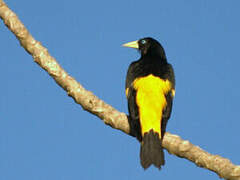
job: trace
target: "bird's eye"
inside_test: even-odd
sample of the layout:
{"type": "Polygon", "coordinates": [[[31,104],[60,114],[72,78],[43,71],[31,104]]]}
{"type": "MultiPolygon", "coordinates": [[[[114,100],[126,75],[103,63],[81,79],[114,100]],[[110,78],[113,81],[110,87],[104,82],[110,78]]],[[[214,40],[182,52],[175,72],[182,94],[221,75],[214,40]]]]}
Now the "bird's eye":
{"type": "Polygon", "coordinates": [[[142,41],[141,39],[141,44],[145,44],[146,42],[147,41],[143,39],[142,41]]]}

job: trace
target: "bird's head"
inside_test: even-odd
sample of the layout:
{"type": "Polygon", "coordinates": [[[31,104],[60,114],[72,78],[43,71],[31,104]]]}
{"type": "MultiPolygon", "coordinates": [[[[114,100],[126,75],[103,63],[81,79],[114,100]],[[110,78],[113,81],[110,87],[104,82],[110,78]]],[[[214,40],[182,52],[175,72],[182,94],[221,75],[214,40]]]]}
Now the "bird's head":
{"type": "Polygon", "coordinates": [[[166,59],[165,51],[164,50],[160,43],[156,40],[152,38],[148,37],[147,37],[139,40],[130,42],[125,44],[123,44],[123,46],[128,47],[134,48],[139,50],[142,56],[146,56],[150,55],[155,56],[159,56],[164,59],[166,59]]]}

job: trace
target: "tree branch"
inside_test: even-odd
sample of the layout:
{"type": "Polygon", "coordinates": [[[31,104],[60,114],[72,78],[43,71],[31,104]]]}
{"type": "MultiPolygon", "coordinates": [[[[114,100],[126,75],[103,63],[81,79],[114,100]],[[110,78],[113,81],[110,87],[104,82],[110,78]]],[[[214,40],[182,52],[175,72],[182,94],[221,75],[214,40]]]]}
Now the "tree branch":
{"type": "MultiPolygon", "coordinates": [[[[0,0],[0,17],[8,28],[16,37],[19,41],[22,47],[33,57],[34,61],[48,73],[56,82],[60,86],[66,91],[68,95],[72,97],[75,101],[77,103],[81,105],[83,109],[97,116],[104,121],[105,124],[109,125],[113,128],[120,130],[126,133],[126,134],[130,134],[130,130],[127,115],[118,111],[111,106],[107,104],[102,100],[95,96],[92,92],[88,91],[79,83],[72,77],[67,74],[57,62],[48,52],[46,48],[42,46],[40,42],[36,41],[21,22],[13,11],[11,11],[3,1],[4,0],[0,0]]],[[[219,177],[231,180],[240,180],[240,166],[237,166],[231,163],[230,160],[221,157],[217,155],[212,155],[198,147],[185,140],[182,140],[179,136],[166,133],[163,140],[163,147],[168,150],[168,152],[182,158],[188,159],[194,163],[198,166],[208,169],[218,174],[219,177]]]]}

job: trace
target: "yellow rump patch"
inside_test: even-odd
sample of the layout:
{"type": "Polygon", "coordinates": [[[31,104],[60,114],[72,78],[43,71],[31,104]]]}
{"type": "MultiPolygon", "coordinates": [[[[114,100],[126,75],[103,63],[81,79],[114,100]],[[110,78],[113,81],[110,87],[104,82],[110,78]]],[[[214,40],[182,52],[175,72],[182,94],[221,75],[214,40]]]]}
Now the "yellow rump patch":
{"type": "MultiPolygon", "coordinates": [[[[159,77],[153,76],[151,73],[150,75],[143,77],[137,78],[133,83],[134,88],[137,92],[136,97],[136,102],[139,108],[139,115],[140,119],[141,129],[142,136],[143,136],[145,132],[149,132],[152,128],[155,132],[159,132],[159,137],[161,137],[161,127],[162,113],[164,108],[166,107],[167,103],[165,96],[171,89],[172,91],[172,85],[170,81],[168,80],[164,80],[159,77]]],[[[174,94],[176,92],[172,92],[174,96],[174,94]]]]}

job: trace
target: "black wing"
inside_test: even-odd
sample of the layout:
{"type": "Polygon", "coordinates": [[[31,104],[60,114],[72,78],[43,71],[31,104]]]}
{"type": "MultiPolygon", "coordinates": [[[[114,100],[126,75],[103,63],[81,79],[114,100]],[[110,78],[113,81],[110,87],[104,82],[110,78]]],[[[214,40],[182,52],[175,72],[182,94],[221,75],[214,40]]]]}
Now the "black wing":
{"type": "Polygon", "coordinates": [[[166,131],[166,126],[169,118],[170,118],[172,110],[172,104],[174,96],[175,90],[175,78],[174,71],[171,65],[169,64],[168,63],[168,68],[166,68],[167,70],[165,74],[165,75],[164,79],[168,79],[172,84],[172,88],[165,96],[167,103],[167,105],[163,112],[162,119],[161,129],[161,133],[162,137],[163,137],[166,131]]]}
{"type": "Polygon", "coordinates": [[[139,120],[139,116],[138,107],[136,103],[136,92],[132,85],[133,82],[136,77],[135,76],[134,70],[136,66],[136,62],[133,62],[129,67],[127,74],[125,87],[126,89],[126,94],[128,102],[129,120],[130,130],[130,134],[136,137],[140,142],[142,138],[141,135],[140,124],[139,120]]]}

